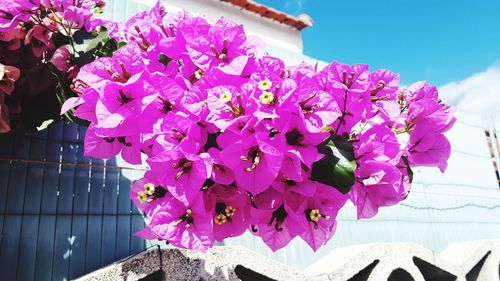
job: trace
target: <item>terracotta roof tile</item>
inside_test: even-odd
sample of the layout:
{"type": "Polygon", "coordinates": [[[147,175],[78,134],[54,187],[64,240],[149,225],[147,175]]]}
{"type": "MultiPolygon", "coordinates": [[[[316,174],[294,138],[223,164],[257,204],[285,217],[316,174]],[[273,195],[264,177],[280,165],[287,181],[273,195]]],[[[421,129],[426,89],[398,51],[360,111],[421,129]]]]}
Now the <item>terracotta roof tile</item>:
{"type": "Polygon", "coordinates": [[[306,20],[292,16],[262,4],[257,3],[251,0],[219,0],[239,7],[250,12],[255,13],[269,19],[277,21],[281,23],[289,26],[296,29],[301,30],[312,25],[311,21],[306,20]]]}

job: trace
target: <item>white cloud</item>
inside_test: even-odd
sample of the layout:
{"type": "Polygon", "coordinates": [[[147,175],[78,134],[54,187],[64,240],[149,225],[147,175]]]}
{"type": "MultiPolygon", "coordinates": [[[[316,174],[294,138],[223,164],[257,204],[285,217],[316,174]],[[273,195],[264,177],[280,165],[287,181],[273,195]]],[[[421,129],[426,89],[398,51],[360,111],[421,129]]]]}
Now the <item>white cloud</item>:
{"type": "Polygon", "coordinates": [[[455,106],[461,110],[459,111],[470,113],[495,115],[500,114],[500,64],[495,64],[484,71],[473,75],[461,81],[449,83],[439,88],[440,96],[446,102],[455,106]]]}

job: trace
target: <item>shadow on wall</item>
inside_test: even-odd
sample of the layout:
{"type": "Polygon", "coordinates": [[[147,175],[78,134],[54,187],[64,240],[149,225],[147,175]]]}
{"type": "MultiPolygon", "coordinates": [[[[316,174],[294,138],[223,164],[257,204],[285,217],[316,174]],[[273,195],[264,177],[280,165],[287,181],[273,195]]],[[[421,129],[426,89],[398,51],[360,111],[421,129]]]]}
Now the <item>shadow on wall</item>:
{"type": "MultiPolygon", "coordinates": [[[[413,263],[419,270],[424,280],[441,281],[452,281],[457,280],[457,276],[446,271],[424,260],[417,257],[413,257],[413,263]]],[[[479,280],[478,278],[485,262],[492,252],[488,251],[465,275],[465,281],[474,281],[479,280]]],[[[409,272],[400,267],[393,270],[388,277],[386,281],[415,281],[415,279],[409,272]]],[[[379,260],[375,260],[352,277],[347,280],[350,281],[364,281],[368,280],[372,272],[379,262],[379,260]]],[[[499,265],[499,279],[500,281],[500,263],[499,265]]]]}
{"type": "Polygon", "coordinates": [[[214,281],[219,280],[234,281],[238,280],[247,281],[273,281],[277,280],[296,281],[308,281],[317,280],[306,276],[292,268],[286,266],[242,247],[214,247],[206,253],[195,252],[184,249],[161,249],[158,245],[156,249],[152,249],[130,257],[82,277],[74,281],[109,280],[119,276],[121,280],[135,281],[140,280],[161,280],[168,281],[193,280],[214,281]]]}
{"type": "MultiPolygon", "coordinates": [[[[186,256],[179,251],[173,251],[163,252],[160,247],[156,245],[156,250],[143,252],[126,258],[111,265],[104,270],[107,272],[94,278],[105,280],[107,276],[114,279],[119,276],[121,280],[155,281],[170,280],[194,280],[212,281],[220,280],[222,281],[237,280],[233,277],[237,277],[243,281],[272,281],[274,280],[240,265],[236,266],[233,276],[227,276],[220,267],[215,268],[213,272],[209,272],[205,270],[205,260],[186,256]]],[[[93,280],[91,276],[87,277],[83,276],[83,280],[93,280]]]]}
{"type": "Polygon", "coordinates": [[[436,253],[414,243],[379,243],[340,248],[332,252],[327,256],[314,263],[302,272],[307,275],[313,276],[322,280],[337,280],[360,281],[373,280],[406,281],[480,281],[484,280],[493,281],[500,281],[500,272],[496,271],[500,264],[500,240],[479,240],[452,244],[441,253],[436,253]]]}

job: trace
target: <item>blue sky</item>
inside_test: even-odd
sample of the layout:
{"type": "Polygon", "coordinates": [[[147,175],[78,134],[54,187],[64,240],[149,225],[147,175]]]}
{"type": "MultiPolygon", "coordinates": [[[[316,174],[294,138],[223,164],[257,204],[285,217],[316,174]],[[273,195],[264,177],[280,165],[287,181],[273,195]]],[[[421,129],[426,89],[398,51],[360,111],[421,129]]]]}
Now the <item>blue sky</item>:
{"type": "Polygon", "coordinates": [[[407,0],[359,0],[355,1],[337,0],[256,0],[260,2],[293,15],[308,13],[314,19],[314,26],[302,31],[306,55],[326,61],[335,60],[346,63],[368,63],[372,69],[387,68],[400,73],[402,83],[407,84],[419,80],[426,80],[431,84],[442,85],[455,81],[461,81],[498,63],[500,58],[500,1],[430,0],[411,1],[407,0]]]}

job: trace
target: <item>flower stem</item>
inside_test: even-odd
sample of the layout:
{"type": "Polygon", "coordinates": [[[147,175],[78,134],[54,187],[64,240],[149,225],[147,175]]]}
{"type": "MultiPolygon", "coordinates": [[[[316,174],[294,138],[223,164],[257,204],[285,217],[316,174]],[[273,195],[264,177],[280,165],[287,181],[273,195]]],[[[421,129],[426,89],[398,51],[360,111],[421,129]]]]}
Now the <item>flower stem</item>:
{"type": "Polygon", "coordinates": [[[346,88],[344,95],[344,105],[342,115],[339,123],[335,131],[335,134],[336,136],[338,132],[342,123],[344,122],[345,117],[347,113],[347,97],[348,91],[346,88]]]}

